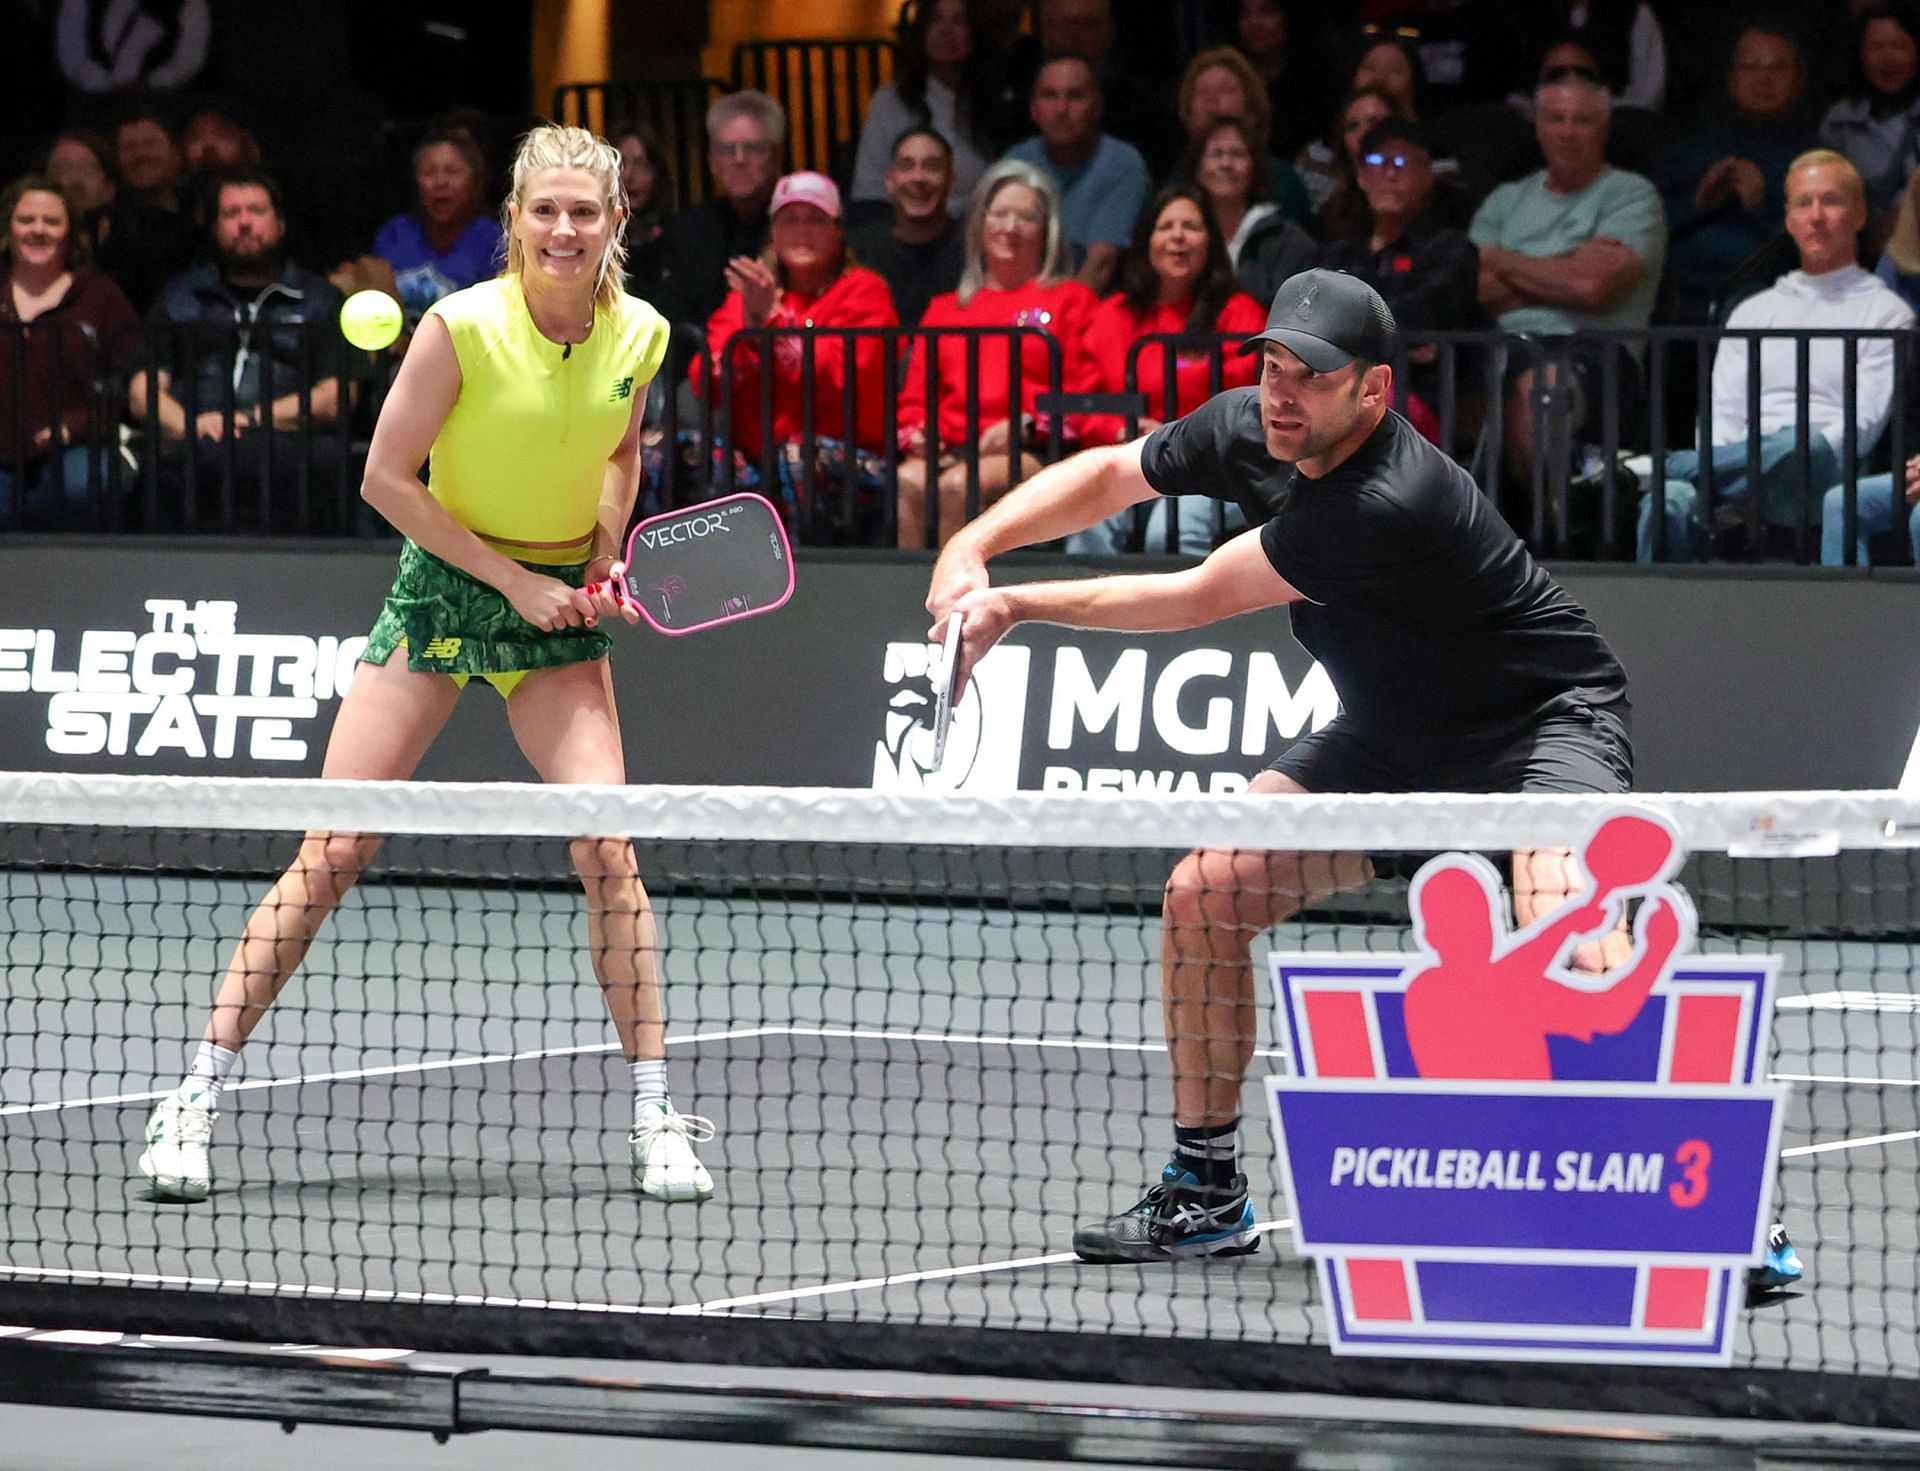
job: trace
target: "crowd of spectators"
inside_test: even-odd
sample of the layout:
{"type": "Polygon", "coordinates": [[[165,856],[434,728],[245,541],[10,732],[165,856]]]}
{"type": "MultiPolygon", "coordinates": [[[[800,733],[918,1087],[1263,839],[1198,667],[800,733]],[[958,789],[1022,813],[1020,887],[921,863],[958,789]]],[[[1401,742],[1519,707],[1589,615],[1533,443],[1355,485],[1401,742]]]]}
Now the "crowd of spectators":
{"type": "MultiPolygon", "coordinates": [[[[798,514],[826,483],[859,488],[836,539],[933,545],[1053,454],[1144,430],[1254,373],[1230,341],[1258,327],[1280,282],[1314,264],[1354,273],[1380,290],[1409,339],[1400,407],[1424,433],[1497,421],[1501,454],[1481,480],[1515,504],[1546,461],[1570,495],[1593,473],[1601,441],[1644,448],[1650,345],[1626,339],[1649,328],[1882,332],[1853,343],[1721,342],[1693,440],[1690,364],[1666,399],[1668,460],[1639,466],[1641,556],[1734,555],[1725,527],[1755,504],[1771,526],[1832,521],[1843,460],[1860,468],[1857,547],[1820,522],[1828,558],[1864,557],[1912,494],[1877,454],[1896,384],[1894,333],[1911,326],[1920,283],[1920,19],[1907,0],[1822,0],[1785,12],[1753,5],[1682,7],[1632,0],[1365,0],[1312,8],[1271,0],[1128,6],[1120,0],[906,0],[899,11],[893,80],[874,95],[834,176],[787,167],[790,118],[774,96],[740,90],[717,98],[705,116],[706,182],[677,178],[661,136],[639,121],[610,120],[628,202],[628,286],[674,322],[686,373],[657,388],[652,468],[730,466],[798,514]],[[1421,339],[1471,333],[1475,356],[1421,339]],[[1759,419],[1748,423],[1748,371],[1759,372],[1759,419]],[[1750,440],[1758,443],[1762,481],[1749,495],[1750,440]],[[1079,402],[1051,413],[1050,389],[1079,402]]],[[[100,125],[56,131],[6,193],[8,297],[0,303],[0,527],[96,524],[103,461],[122,454],[161,508],[238,499],[274,529],[280,479],[332,472],[318,430],[350,417],[367,365],[314,344],[345,294],[373,286],[400,300],[409,329],[435,300],[498,271],[501,239],[485,114],[445,114],[412,134],[412,201],[345,260],[302,260],[279,187],[253,135],[220,106],[172,109],[139,99],[100,125]]],[[[1205,548],[1231,525],[1186,516],[1095,529],[1074,549],[1205,548]]]]}

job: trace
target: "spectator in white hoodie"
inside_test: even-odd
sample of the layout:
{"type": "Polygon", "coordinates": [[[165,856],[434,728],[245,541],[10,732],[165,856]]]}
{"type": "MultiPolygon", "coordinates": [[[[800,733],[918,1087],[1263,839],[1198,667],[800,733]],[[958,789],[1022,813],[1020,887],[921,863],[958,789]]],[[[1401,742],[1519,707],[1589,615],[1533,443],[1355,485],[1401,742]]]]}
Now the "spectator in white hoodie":
{"type": "MultiPolygon", "coordinates": [[[[1714,470],[1715,500],[1710,516],[1700,503],[1701,451],[1689,450],[1670,454],[1665,465],[1665,521],[1659,541],[1666,561],[1696,560],[1715,531],[1746,521],[1754,489],[1748,483],[1749,446],[1758,439],[1760,511],[1769,525],[1792,528],[1815,521],[1823,492],[1841,478],[1846,398],[1844,339],[1818,338],[1809,344],[1805,398],[1810,450],[1809,486],[1798,479],[1799,386],[1793,336],[1763,337],[1758,350],[1759,414],[1757,423],[1748,422],[1749,337],[1728,336],[1718,346],[1712,374],[1712,439],[1708,450],[1714,470]]],[[[1801,266],[1734,309],[1726,323],[1727,331],[1889,329],[1911,327],[1915,314],[1899,296],[1857,263],[1857,236],[1867,220],[1866,194],[1857,168],[1839,153],[1817,149],[1795,158],[1786,175],[1786,226],[1798,249],[1801,266]]],[[[1888,420],[1893,384],[1893,342],[1884,336],[1857,341],[1854,402],[1857,452],[1862,458],[1875,446],[1888,420]]],[[[1640,507],[1639,559],[1653,561],[1656,543],[1652,494],[1640,507]]]]}

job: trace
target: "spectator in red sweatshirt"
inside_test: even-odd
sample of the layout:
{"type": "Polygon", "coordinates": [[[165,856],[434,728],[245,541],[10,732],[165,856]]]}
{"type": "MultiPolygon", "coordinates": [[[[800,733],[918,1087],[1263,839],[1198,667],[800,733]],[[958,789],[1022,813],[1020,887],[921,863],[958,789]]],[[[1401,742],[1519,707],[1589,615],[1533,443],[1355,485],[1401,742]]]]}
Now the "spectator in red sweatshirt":
{"type": "MultiPolygon", "coordinates": [[[[1136,431],[1144,434],[1200,406],[1217,391],[1255,384],[1261,359],[1240,351],[1241,341],[1266,327],[1267,309],[1239,287],[1224,239],[1204,190],[1185,183],[1162,190],[1143,213],[1121,270],[1121,291],[1102,302],[1086,334],[1100,393],[1144,392],[1148,408],[1136,431]],[[1149,343],[1134,354],[1134,344],[1144,338],[1169,336],[1198,339],[1185,344],[1149,343]]],[[[1164,499],[1137,529],[1133,510],[1068,537],[1067,550],[1087,554],[1166,549],[1164,499]],[[1145,531],[1143,548],[1135,543],[1135,530],[1145,531]]],[[[1201,496],[1179,501],[1179,550],[1204,553],[1215,543],[1214,508],[1222,503],[1201,496]]],[[[1076,425],[1083,445],[1116,443],[1126,435],[1126,421],[1118,415],[1083,416],[1076,425]]],[[[1236,517],[1226,529],[1238,529],[1246,523],[1236,517]]]]}
{"type": "MultiPolygon", "coordinates": [[[[764,466],[768,442],[763,434],[769,422],[787,472],[797,468],[807,393],[807,342],[797,333],[777,334],[768,342],[751,334],[733,343],[743,329],[892,327],[898,322],[888,285],[879,275],[854,263],[845,241],[840,193],[831,178],[815,172],[796,172],[778,180],[770,202],[770,247],[761,257],[735,257],[725,268],[729,294],[707,324],[708,358],[696,359],[690,369],[695,389],[703,395],[713,391],[715,378],[730,389],[732,443],[751,465],[764,466]]],[[[856,449],[876,458],[884,449],[887,425],[883,343],[879,335],[851,338],[824,332],[810,338],[813,423],[818,453],[838,466],[848,438],[845,396],[850,351],[854,377],[853,438],[856,449]]],[[[806,500],[806,475],[777,472],[790,520],[806,500]]]]}
{"type": "Polygon", "coordinates": [[[966,224],[966,263],[958,290],[933,298],[921,322],[922,328],[980,327],[1040,329],[1020,333],[1020,403],[1012,403],[1010,335],[976,338],[977,376],[972,388],[978,418],[969,426],[968,339],[959,335],[918,338],[899,404],[898,532],[901,547],[925,548],[931,531],[942,545],[965,520],[969,460],[977,457],[980,511],[1039,467],[1033,449],[1062,429],[1039,418],[1035,401],[1052,383],[1049,336],[1059,345],[1061,392],[1093,392],[1097,379],[1085,338],[1099,299],[1070,273],[1058,192],[1047,173],[1028,163],[1005,159],[988,170],[974,191],[966,224]],[[930,421],[927,398],[927,357],[938,353],[939,399],[930,421]],[[928,526],[929,464],[938,484],[938,522],[928,526]],[[1013,420],[1019,419],[1019,458],[1013,456],[1013,420]]]}

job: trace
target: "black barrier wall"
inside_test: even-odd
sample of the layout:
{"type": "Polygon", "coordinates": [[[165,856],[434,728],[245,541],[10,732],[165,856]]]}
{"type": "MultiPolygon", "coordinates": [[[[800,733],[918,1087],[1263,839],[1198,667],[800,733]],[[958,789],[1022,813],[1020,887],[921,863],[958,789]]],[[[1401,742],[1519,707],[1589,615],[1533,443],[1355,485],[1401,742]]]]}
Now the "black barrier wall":
{"type": "MultiPolygon", "coordinates": [[[[231,543],[218,546],[14,541],[0,548],[0,768],[166,774],[315,776],[338,699],[394,569],[391,547],[231,543]]],[[[1909,633],[1915,574],[1729,569],[1559,568],[1559,575],[1612,641],[1632,677],[1640,785],[1649,791],[1898,786],[1920,729],[1920,644],[1909,633]]],[[[632,781],[908,788],[922,786],[931,714],[922,607],[929,559],[803,552],[794,600],[776,615],[674,640],[637,628],[617,630],[614,663],[632,781]]],[[[1020,789],[1230,791],[1337,708],[1331,686],[1290,636],[1284,611],[1177,635],[1099,635],[1025,626],[982,670],[978,695],[962,705],[938,788],[983,793],[1020,789]]],[[[491,690],[474,685],[419,774],[425,779],[531,779],[491,690]]],[[[1007,577],[1049,575],[1072,565],[1041,559],[1004,565],[1007,577]]],[[[1422,670],[1408,670],[1407,698],[1421,699],[1422,670]]]]}

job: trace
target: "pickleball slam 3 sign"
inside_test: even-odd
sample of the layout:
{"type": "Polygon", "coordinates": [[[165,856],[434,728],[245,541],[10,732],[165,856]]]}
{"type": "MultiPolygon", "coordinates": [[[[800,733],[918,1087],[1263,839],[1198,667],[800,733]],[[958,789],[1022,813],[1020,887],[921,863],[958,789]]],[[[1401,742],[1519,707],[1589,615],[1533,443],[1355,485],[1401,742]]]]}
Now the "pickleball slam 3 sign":
{"type": "Polygon", "coordinates": [[[1763,1082],[1777,960],[1692,954],[1693,906],[1671,880],[1684,856],[1676,832],[1660,818],[1624,811],[1601,820],[1577,849],[1587,886],[1516,932],[1507,925],[1500,875],[1484,858],[1452,853],[1427,862],[1410,888],[1416,954],[1273,956],[1272,971],[1294,1076],[1269,1078],[1267,1086],[1297,1249],[1316,1258],[1334,1351],[1347,1354],[1598,1362],[1727,1364],[1747,1266],[1763,1260],[1785,1092],[1763,1082]],[[1604,974],[1583,974],[1568,965],[1577,947],[1606,935],[1632,911],[1631,952],[1604,974]]]}

